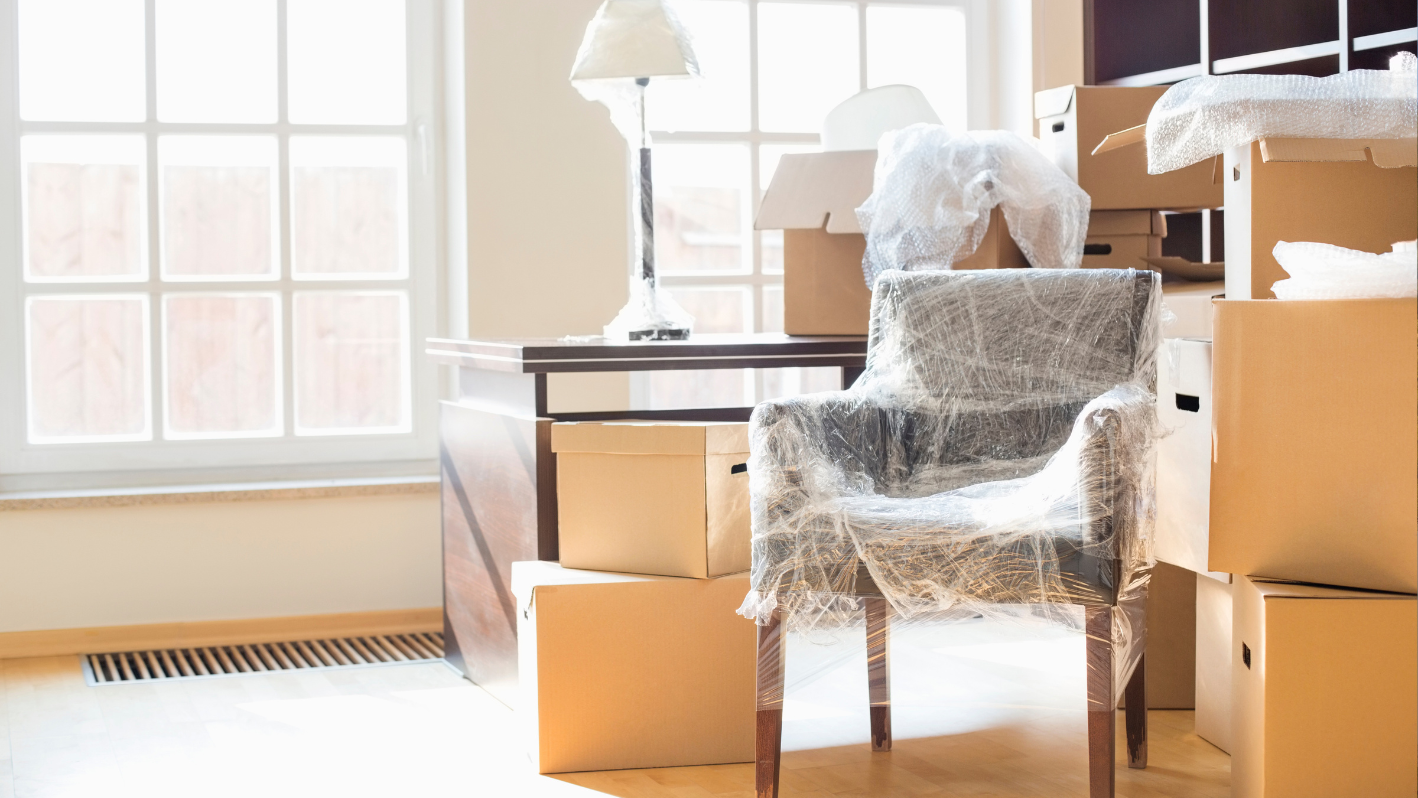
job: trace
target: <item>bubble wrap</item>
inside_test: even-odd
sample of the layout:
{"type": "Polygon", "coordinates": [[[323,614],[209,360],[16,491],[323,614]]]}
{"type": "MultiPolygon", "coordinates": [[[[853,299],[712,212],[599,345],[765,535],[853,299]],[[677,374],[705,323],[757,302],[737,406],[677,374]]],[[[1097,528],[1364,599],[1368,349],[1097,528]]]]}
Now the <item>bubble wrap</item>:
{"type": "Polygon", "coordinates": [[[1391,60],[1389,70],[1355,70],[1323,78],[1295,75],[1236,75],[1204,76],[1185,80],[1171,87],[1154,105],[1148,117],[1146,135],[1149,174],[1160,174],[1179,169],[1265,137],[1326,138],[1413,138],[1418,127],[1418,58],[1404,51],[1391,60]]]}
{"type": "Polygon", "coordinates": [[[752,588],[739,613],[802,634],[860,624],[862,596],[878,593],[889,603],[893,623],[943,618],[1010,617],[1020,613],[1079,630],[1085,615],[1072,605],[1116,606],[1112,620],[1119,691],[1142,649],[1141,611],[1153,558],[1156,351],[1160,340],[1160,279],[1153,271],[1071,270],[885,271],[874,292],[867,369],[851,389],[765,402],[754,410],[751,425],[752,588]]]}
{"type": "Polygon", "coordinates": [[[1293,243],[1281,241],[1275,247],[1272,254],[1291,277],[1275,283],[1272,290],[1280,300],[1398,298],[1418,296],[1418,246],[1413,242],[1395,243],[1393,252],[1377,254],[1349,249],[1327,244],[1303,242],[1293,243]]]}
{"type": "Polygon", "coordinates": [[[869,287],[886,270],[946,269],[975,252],[986,233],[991,209],[1000,206],[1011,234],[1032,265],[1042,268],[1079,268],[1088,225],[1091,199],[1078,185],[1023,138],[1009,131],[971,131],[954,137],[941,125],[918,124],[883,135],[874,174],[873,193],[856,212],[867,241],[863,270],[869,287]]]}

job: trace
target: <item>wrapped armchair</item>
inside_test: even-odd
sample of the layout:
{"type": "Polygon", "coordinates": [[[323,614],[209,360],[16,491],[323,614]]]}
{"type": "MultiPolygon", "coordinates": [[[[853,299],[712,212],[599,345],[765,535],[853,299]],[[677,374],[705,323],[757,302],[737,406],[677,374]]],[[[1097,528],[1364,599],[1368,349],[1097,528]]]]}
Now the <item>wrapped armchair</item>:
{"type": "Polygon", "coordinates": [[[1151,562],[1152,453],[1155,436],[1155,366],[1160,306],[1160,279],[1152,272],[1105,270],[996,270],[951,272],[885,272],[874,291],[867,369],[850,390],[764,403],[752,414],[750,471],[753,533],[752,588],[740,612],[759,622],[757,786],[759,796],[777,795],[785,632],[848,625],[865,609],[874,750],[890,750],[888,619],[998,613],[1002,606],[1028,605],[1037,614],[1076,626],[1080,604],[1087,634],[1090,784],[1093,796],[1112,796],[1116,685],[1127,685],[1129,765],[1145,767],[1146,705],[1141,663],[1145,634],[1142,609],[1151,562]]]}

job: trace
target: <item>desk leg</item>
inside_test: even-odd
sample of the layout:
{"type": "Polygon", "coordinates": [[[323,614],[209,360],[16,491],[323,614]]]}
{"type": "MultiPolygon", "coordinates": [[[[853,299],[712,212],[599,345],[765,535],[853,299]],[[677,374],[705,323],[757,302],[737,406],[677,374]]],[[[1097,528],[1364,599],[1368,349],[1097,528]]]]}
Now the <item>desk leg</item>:
{"type": "Polygon", "coordinates": [[[512,562],[556,558],[555,465],[549,446],[551,420],[446,402],[441,407],[440,438],[444,574],[444,630],[447,661],[505,703],[512,704],[517,684],[517,610],[510,583],[512,562]]]}

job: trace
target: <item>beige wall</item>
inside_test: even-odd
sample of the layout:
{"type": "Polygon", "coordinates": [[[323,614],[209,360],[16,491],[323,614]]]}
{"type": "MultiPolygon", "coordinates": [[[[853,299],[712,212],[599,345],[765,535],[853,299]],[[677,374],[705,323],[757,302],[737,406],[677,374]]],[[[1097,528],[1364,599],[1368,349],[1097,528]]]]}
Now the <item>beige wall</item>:
{"type": "Polygon", "coordinates": [[[420,608],[442,605],[438,493],[426,493],[365,497],[13,511],[0,512],[0,632],[420,608]]]}

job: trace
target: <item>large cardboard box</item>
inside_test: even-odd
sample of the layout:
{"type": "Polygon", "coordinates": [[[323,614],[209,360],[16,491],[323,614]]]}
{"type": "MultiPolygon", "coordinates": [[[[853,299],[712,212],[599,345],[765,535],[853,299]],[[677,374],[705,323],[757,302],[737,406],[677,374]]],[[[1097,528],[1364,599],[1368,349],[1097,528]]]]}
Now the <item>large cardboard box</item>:
{"type": "Polygon", "coordinates": [[[1232,583],[1197,573],[1194,577],[1196,590],[1195,667],[1195,703],[1194,726],[1196,734],[1229,754],[1232,749],[1232,614],[1232,583]]]}
{"type": "Polygon", "coordinates": [[[1241,798],[1412,797],[1418,789],[1418,601],[1416,597],[1269,582],[1239,576],[1234,586],[1233,673],[1234,723],[1231,776],[1232,795],[1241,798]]]}
{"type": "Polygon", "coordinates": [[[1147,635],[1145,651],[1145,677],[1148,709],[1191,709],[1195,707],[1196,628],[1196,585],[1193,573],[1164,563],[1158,563],[1152,570],[1149,584],[1146,611],[1147,635]]]}
{"type": "Polygon", "coordinates": [[[556,453],[560,556],[563,567],[701,578],[745,571],[750,567],[750,531],[747,462],[749,449],[747,423],[677,422],[567,422],[552,425],[551,448],[556,453]]]}
{"type": "Polygon", "coordinates": [[[1125,87],[1064,86],[1039,92],[1035,96],[1035,113],[1044,150],[1064,172],[1072,176],[1091,197],[1093,210],[1130,210],[1219,208],[1223,203],[1223,186],[1216,180],[1214,159],[1163,175],[1148,175],[1144,148],[1134,148],[1090,155],[1107,135],[1145,123],[1153,105],[1168,87],[1125,87]]]}
{"type": "Polygon", "coordinates": [[[1212,342],[1208,340],[1165,339],[1158,358],[1158,418],[1164,435],[1158,440],[1156,490],[1157,518],[1153,551],[1158,560],[1198,573],[1208,572],[1212,473],[1212,342]]]}
{"type": "Polygon", "coordinates": [[[1165,218],[1160,212],[1143,210],[1103,211],[1091,211],[1082,262],[1082,268],[1135,269],[1150,268],[1144,259],[1162,257],[1162,240],[1167,234],[1165,218]]]}
{"type": "Polygon", "coordinates": [[[1224,282],[1172,282],[1163,284],[1163,301],[1172,318],[1163,323],[1163,338],[1168,339],[1201,339],[1210,340],[1212,336],[1212,300],[1224,297],[1224,282]]]}
{"type": "Polygon", "coordinates": [[[517,601],[521,700],[516,713],[538,773],[705,765],[754,761],[756,624],[735,614],[750,586],[746,575],[701,580],[571,570],[549,562],[519,562],[512,565],[512,588],[517,601]]]}
{"type": "MultiPolygon", "coordinates": [[[[784,155],[760,206],[754,229],[784,231],[784,331],[791,335],[865,335],[868,329],[871,295],[862,267],[866,243],[854,210],[871,195],[876,150],[784,155]]],[[[973,255],[953,265],[955,269],[1025,267],[1029,264],[1009,234],[1001,211],[994,209],[985,239],[973,255]]]]}
{"type": "Polygon", "coordinates": [[[1411,299],[1296,301],[1226,299],[1215,302],[1212,471],[1210,485],[1208,564],[1211,570],[1288,580],[1409,593],[1418,592],[1418,348],[1418,301],[1411,299]]]}
{"type": "Polygon", "coordinates": [[[1265,139],[1231,149],[1225,155],[1225,252],[1227,295],[1230,299],[1273,298],[1272,284],[1289,276],[1272,255],[1278,241],[1320,242],[1368,252],[1388,252],[1394,242],[1418,239],[1418,138],[1395,140],[1265,139]]]}

